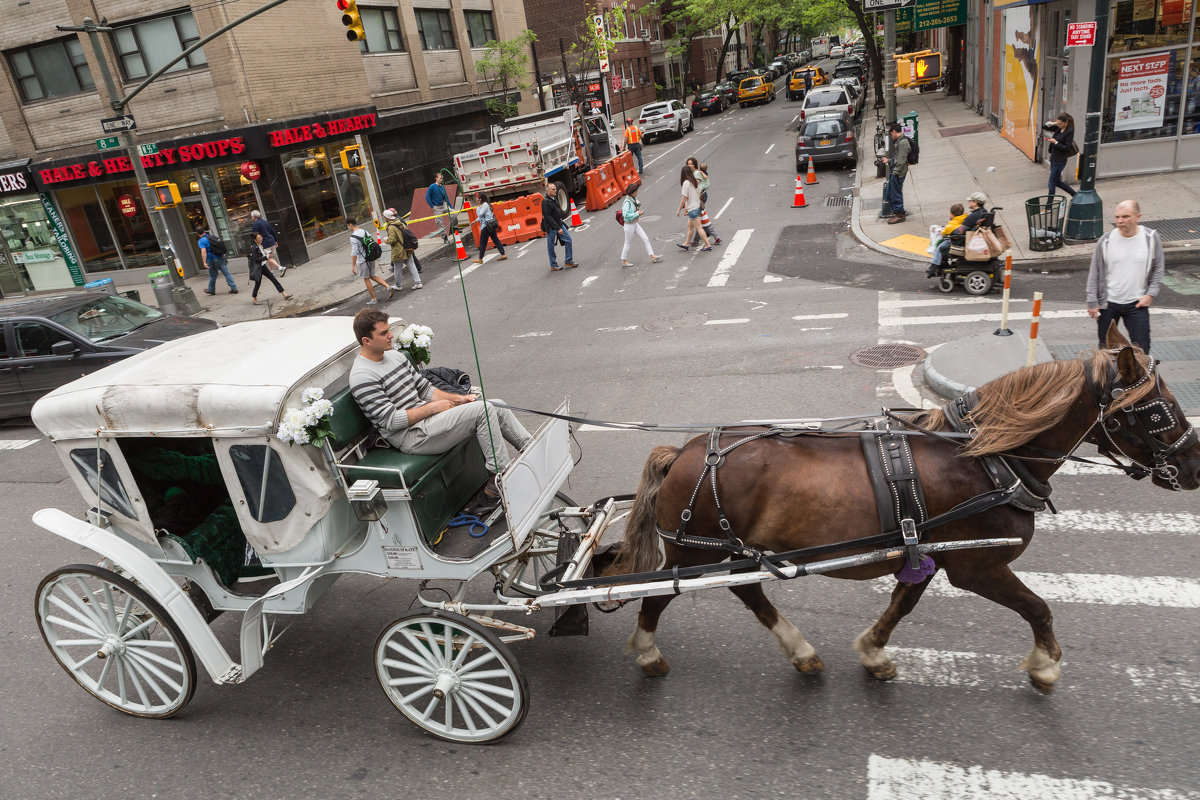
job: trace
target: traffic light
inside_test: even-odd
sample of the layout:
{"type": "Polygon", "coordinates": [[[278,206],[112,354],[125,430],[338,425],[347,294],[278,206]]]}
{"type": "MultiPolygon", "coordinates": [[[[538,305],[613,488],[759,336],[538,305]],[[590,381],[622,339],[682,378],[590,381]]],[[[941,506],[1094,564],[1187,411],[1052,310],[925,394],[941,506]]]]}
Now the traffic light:
{"type": "Polygon", "coordinates": [[[156,210],[161,210],[177,206],[181,201],[181,196],[177,185],[169,181],[151,182],[149,186],[154,192],[157,201],[156,210]]]}
{"type": "Polygon", "coordinates": [[[347,29],[346,35],[348,40],[352,42],[366,40],[366,36],[359,11],[355,0],[336,0],[338,10],[342,12],[341,22],[347,29]]]}
{"type": "Polygon", "coordinates": [[[347,170],[360,170],[364,168],[361,151],[358,145],[351,145],[339,151],[340,158],[343,168],[347,170]]]}
{"type": "Polygon", "coordinates": [[[899,56],[894,57],[896,63],[897,87],[908,87],[912,82],[912,72],[911,61],[907,55],[899,56]]]}

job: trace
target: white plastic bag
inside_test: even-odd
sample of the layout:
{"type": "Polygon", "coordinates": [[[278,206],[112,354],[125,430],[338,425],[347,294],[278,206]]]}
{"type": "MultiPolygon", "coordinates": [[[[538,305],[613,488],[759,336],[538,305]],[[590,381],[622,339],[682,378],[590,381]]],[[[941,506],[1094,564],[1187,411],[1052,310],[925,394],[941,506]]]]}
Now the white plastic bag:
{"type": "Polygon", "coordinates": [[[926,252],[931,255],[935,253],[939,244],[943,237],[941,233],[943,227],[935,225],[930,225],[929,232],[930,245],[926,248],[926,252]]]}

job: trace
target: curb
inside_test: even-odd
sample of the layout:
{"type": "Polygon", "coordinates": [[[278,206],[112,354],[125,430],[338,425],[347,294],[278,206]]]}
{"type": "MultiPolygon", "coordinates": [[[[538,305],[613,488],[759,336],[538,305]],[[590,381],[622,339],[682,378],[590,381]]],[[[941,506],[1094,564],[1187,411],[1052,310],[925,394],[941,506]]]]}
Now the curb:
{"type": "Polygon", "coordinates": [[[947,400],[952,400],[976,388],[954,381],[943,375],[929,363],[929,358],[927,357],[920,363],[922,380],[936,393],[947,400]]]}

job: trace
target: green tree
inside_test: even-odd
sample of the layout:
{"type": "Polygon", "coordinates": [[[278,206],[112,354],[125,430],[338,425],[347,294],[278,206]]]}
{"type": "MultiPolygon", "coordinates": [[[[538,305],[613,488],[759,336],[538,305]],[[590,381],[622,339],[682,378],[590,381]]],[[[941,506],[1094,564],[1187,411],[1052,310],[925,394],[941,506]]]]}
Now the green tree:
{"type": "Polygon", "coordinates": [[[519,108],[512,95],[517,90],[528,90],[532,87],[528,80],[529,72],[529,48],[538,37],[530,30],[526,29],[511,39],[503,42],[489,41],[484,45],[484,54],[476,63],[476,71],[484,80],[491,95],[485,102],[489,112],[503,119],[515,116],[519,108]]]}

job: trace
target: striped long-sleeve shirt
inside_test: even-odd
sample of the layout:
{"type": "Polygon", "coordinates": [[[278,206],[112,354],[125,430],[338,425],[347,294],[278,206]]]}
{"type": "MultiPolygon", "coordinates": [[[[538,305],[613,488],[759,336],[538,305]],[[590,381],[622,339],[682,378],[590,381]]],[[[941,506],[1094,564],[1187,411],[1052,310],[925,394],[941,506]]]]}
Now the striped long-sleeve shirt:
{"type": "Polygon", "coordinates": [[[395,351],[384,352],[382,362],[374,362],[360,355],[356,357],[350,372],[349,384],[354,398],[365,415],[388,441],[397,446],[409,424],[406,411],[432,399],[433,385],[417,372],[403,355],[395,351]]]}

